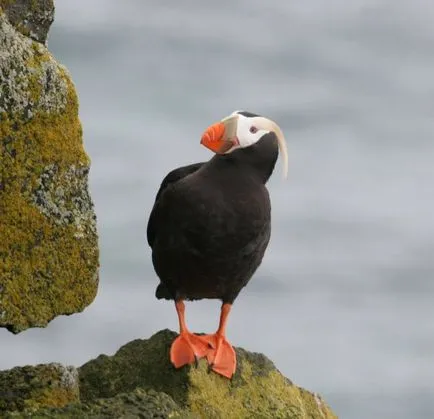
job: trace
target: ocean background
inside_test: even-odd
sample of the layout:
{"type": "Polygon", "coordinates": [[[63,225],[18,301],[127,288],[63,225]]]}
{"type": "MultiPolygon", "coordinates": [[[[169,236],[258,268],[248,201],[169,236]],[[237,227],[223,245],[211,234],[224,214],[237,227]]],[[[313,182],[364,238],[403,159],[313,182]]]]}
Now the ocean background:
{"type": "MultiPolygon", "coordinates": [[[[111,354],[130,340],[148,337],[162,328],[178,329],[173,304],[153,297],[157,282],[145,237],[148,216],[161,180],[172,168],[210,158],[210,151],[199,145],[200,135],[208,125],[240,108],[272,118],[282,127],[288,141],[290,157],[289,179],[283,181],[280,161],[269,184],[272,201],[272,240],[260,269],[236,301],[227,330],[232,344],[267,354],[287,377],[299,385],[321,394],[341,418],[415,419],[434,418],[434,2],[421,0],[237,1],[206,2],[195,0],[157,2],[101,0],[56,0],[56,17],[49,36],[49,49],[70,71],[78,91],[85,147],[91,158],[90,187],[98,219],[101,256],[100,286],[97,298],[83,313],[55,319],[46,329],[27,330],[17,336],[0,329],[0,368],[55,361],[78,366],[101,353],[111,354]]],[[[215,300],[187,304],[187,320],[193,331],[213,331],[217,325],[220,304],[215,300]]]]}

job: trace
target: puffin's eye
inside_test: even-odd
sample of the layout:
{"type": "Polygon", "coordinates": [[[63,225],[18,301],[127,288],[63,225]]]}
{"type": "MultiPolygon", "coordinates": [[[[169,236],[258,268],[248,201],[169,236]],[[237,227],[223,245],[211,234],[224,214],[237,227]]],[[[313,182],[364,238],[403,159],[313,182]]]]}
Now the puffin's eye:
{"type": "Polygon", "coordinates": [[[249,130],[251,133],[255,133],[259,130],[254,126],[251,126],[249,130]]]}

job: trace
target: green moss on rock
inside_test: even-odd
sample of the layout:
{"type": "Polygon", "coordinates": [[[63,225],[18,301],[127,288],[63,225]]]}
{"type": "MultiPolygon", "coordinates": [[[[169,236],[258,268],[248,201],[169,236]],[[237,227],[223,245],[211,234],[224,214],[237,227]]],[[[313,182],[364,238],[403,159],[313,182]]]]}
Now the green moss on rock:
{"type": "MultiPolygon", "coordinates": [[[[207,361],[201,360],[197,367],[187,366],[176,370],[169,361],[169,350],[176,333],[164,329],[147,340],[135,340],[121,347],[114,356],[102,355],[78,368],[79,382],[80,402],[74,401],[66,406],[45,408],[39,403],[40,409],[30,411],[21,404],[15,404],[15,410],[9,409],[5,417],[36,418],[109,418],[113,417],[126,418],[208,418],[212,419],[271,418],[304,419],[332,419],[337,417],[319,396],[294,385],[277,370],[272,362],[263,355],[236,348],[238,364],[234,377],[230,381],[208,370],[207,361]]],[[[27,397],[27,404],[32,403],[27,397]]]]}
{"type": "Polygon", "coordinates": [[[60,364],[43,364],[34,366],[17,367],[7,371],[0,371],[0,418],[9,411],[24,412],[33,412],[42,407],[62,407],[71,403],[79,401],[78,375],[76,369],[72,367],[66,367],[60,364]]]}
{"type": "Polygon", "coordinates": [[[16,333],[29,327],[44,326],[58,314],[70,314],[81,311],[92,302],[96,295],[98,283],[98,257],[96,219],[91,198],[88,191],[88,176],[90,161],[84,150],[82,140],[82,129],[78,116],[78,101],[74,86],[66,69],[59,65],[44,46],[18,33],[2,13],[0,20],[0,145],[0,325],[16,333]]]}
{"type": "Polygon", "coordinates": [[[165,329],[147,340],[136,340],[125,345],[112,357],[103,355],[79,368],[81,399],[88,403],[97,398],[110,398],[122,391],[130,391],[138,387],[167,393],[183,409],[198,417],[215,418],[302,418],[337,418],[334,414],[319,396],[294,385],[279,372],[271,361],[262,354],[251,353],[236,347],[238,364],[236,373],[230,381],[212,372],[208,372],[206,360],[201,360],[197,368],[188,366],[178,370],[169,363],[170,346],[176,334],[165,329]]]}
{"type": "Polygon", "coordinates": [[[15,418],[50,419],[48,418],[71,419],[83,418],[90,419],[98,419],[123,418],[127,419],[140,418],[146,419],[150,418],[167,419],[171,418],[178,419],[199,419],[180,408],[168,395],[150,390],[144,390],[139,388],[129,393],[123,393],[109,399],[100,399],[96,400],[92,403],[77,403],[71,404],[63,408],[51,408],[41,409],[33,413],[23,412],[8,413],[4,419],[15,418]]]}
{"type": "Polygon", "coordinates": [[[80,367],[79,371],[81,394],[82,401],[88,401],[98,398],[112,397],[121,392],[129,392],[139,387],[165,392],[171,396],[176,402],[185,405],[187,401],[188,377],[188,367],[176,371],[168,361],[170,345],[176,334],[167,330],[159,332],[147,340],[135,340],[121,347],[113,357],[102,355],[80,367]]]}

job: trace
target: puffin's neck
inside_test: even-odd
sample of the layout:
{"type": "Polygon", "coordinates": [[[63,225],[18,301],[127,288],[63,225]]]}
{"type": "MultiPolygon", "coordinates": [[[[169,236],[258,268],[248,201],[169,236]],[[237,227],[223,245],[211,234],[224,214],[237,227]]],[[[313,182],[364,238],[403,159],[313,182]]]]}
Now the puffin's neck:
{"type": "Polygon", "coordinates": [[[278,156],[278,142],[274,133],[265,134],[257,143],[247,147],[238,149],[228,154],[214,156],[213,159],[218,166],[222,163],[227,166],[228,164],[232,169],[235,168],[240,171],[240,177],[244,173],[249,176],[253,176],[258,179],[261,183],[265,184],[268,180],[273,172],[278,156]]]}

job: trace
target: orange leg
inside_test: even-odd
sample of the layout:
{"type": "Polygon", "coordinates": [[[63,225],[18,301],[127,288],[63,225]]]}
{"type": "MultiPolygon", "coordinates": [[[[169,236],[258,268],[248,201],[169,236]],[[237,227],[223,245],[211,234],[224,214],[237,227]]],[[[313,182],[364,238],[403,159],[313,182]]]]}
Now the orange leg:
{"type": "Polygon", "coordinates": [[[207,339],[212,347],[208,352],[207,359],[211,369],[219,374],[229,378],[235,373],[236,367],[236,354],[231,344],[226,339],[225,333],[227,321],[232,306],[228,303],[224,303],[221,308],[220,322],[218,329],[214,335],[207,335],[207,339]]]}
{"type": "Polygon", "coordinates": [[[173,365],[177,368],[179,368],[187,364],[197,363],[198,359],[206,356],[209,349],[209,344],[206,338],[192,334],[188,329],[185,322],[185,306],[184,301],[180,300],[175,302],[177,312],[179,321],[180,334],[173,342],[170,351],[170,358],[173,365]]]}

